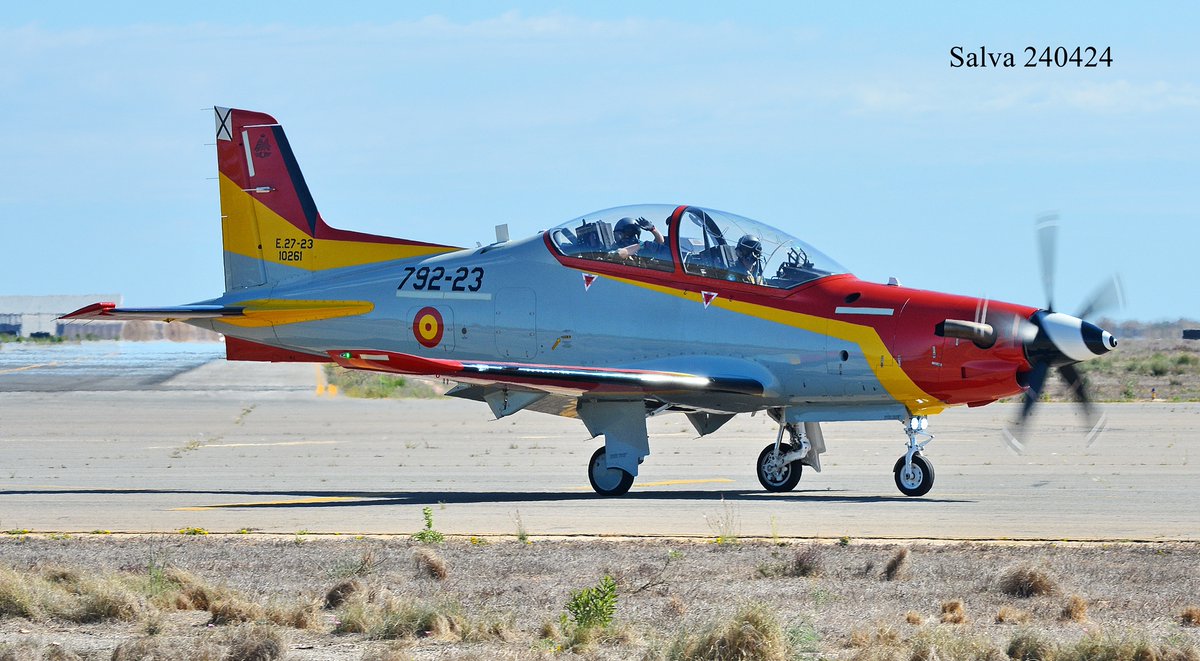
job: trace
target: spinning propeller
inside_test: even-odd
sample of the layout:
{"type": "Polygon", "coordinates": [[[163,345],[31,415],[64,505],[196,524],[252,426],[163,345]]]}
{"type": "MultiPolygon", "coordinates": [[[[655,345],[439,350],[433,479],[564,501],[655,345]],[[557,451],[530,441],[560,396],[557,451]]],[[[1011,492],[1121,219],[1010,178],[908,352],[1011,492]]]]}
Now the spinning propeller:
{"type": "Polygon", "coordinates": [[[1073,316],[1054,311],[1054,281],[1056,268],[1058,216],[1039,217],[1036,227],[1042,279],[1047,302],[1046,308],[1036,312],[1027,320],[1014,320],[1014,333],[1023,343],[1026,356],[1031,366],[1029,371],[1017,375],[1027,389],[1018,420],[1011,427],[1004,430],[1004,438],[1015,451],[1023,453],[1024,445],[1020,439],[1025,425],[1044,391],[1047,375],[1052,370],[1057,371],[1084,412],[1089,424],[1087,443],[1091,445],[1105,426],[1106,417],[1093,406],[1084,378],[1076,367],[1078,363],[1102,356],[1116,347],[1117,342],[1113,335],[1084,319],[1116,306],[1123,306],[1123,293],[1119,278],[1115,275],[1095,290],[1073,316]]]}

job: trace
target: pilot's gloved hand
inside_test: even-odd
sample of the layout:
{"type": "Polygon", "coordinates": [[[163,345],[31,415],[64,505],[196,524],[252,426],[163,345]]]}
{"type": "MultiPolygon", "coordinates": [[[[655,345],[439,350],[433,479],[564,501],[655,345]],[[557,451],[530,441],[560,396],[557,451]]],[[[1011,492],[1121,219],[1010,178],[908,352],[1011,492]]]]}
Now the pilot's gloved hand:
{"type": "Polygon", "coordinates": [[[648,231],[652,231],[654,228],[654,224],[648,220],[643,217],[639,217],[637,220],[638,226],[642,229],[648,231]]]}

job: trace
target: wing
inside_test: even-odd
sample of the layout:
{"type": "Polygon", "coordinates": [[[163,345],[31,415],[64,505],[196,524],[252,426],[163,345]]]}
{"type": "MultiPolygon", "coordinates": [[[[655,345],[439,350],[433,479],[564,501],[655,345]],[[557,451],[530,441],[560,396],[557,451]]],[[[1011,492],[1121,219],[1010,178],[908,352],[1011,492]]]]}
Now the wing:
{"type": "Polygon", "coordinates": [[[330,359],[346,368],[442,377],[460,382],[486,385],[499,383],[515,385],[552,394],[577,395],[589,392],[610,395],[636,394],[647,395],[667,395],[679,393],[727,393],[758,396],[764,393],[764,384],[756,379],[732,375],[704,375],[662,371],[498,362],[475,362],[435,359],[395,352],[363,350],[329,351],[330,359]]]}

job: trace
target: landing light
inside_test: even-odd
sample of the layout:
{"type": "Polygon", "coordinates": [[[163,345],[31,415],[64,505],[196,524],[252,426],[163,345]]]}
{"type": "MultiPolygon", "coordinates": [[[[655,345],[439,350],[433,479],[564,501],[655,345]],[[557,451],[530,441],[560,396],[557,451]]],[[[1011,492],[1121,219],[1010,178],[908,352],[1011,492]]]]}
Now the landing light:
{"type": "Polygon", "coordinates": [[[910,429],[917,431],[921,431],[927,428],[928,424],[927,416],[914,416],[910,421],[910,429]]]}

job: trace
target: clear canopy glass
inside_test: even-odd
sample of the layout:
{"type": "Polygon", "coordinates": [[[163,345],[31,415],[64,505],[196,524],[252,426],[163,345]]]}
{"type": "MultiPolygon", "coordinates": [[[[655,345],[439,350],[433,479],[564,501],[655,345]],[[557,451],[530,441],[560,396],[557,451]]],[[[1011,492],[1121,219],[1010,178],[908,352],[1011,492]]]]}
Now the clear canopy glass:
{"type": "Polygon", "coordinates": [[[635,205],[604,210],[578,217],[549,230],[552,242],[562,255],[665,271],[674,271],[673,242],[678,241],[684,272],[698,276],[778,288],[789,288],[824,276],[847,272],[840,264],[805,242],[769,225],[734,214],[697,207],[687,207],[682,214],[677,238],[668,235],[670,217],[678,207],[669,205],[635,205]]]}

